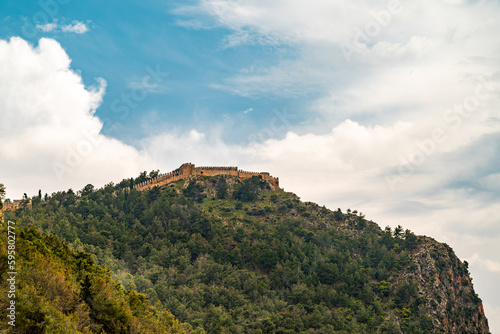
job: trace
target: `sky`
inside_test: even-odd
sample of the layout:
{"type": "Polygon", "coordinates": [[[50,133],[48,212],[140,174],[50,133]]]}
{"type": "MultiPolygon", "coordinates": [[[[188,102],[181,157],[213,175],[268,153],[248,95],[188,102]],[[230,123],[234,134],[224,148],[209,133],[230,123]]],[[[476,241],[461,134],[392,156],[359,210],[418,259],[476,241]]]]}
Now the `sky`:
{"type": "Polygon", "coordinates": [[[266,171],[279,178],[282,188],[331,209],[357,209],[382,227],[399,225],[450,245],[462,260],[467,260],[476,291],[483,300],[492,333],[500,333],[500,67],[500,5],[499,1],[425,0],[407,1],[353,0],[240,0],[144,1],[5,0],[0,3],[0,182],[6,185],[8,198],[72,189],[79,190],[89,183],[98,187],[156,169],[166,173],[189,161],[200,166],[237,166],[243,170],[266,171]]]}

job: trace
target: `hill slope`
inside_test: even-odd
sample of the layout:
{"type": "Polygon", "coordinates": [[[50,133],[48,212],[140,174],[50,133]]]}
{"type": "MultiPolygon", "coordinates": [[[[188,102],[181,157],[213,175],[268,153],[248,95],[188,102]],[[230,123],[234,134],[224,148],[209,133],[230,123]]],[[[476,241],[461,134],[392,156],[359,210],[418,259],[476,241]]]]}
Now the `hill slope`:
{"type": "Polygon", "coordinates": [[[232,177],[203,177],[197,176],[143,192],[127,188],[132,183],[126,180],[116,186],[112,184],[96,191],[89,185],[77,195],[72,191],[56,193],[44,199],[34,198],[32,207],[5,213],[12,219],[18,219],[24,225],[35,225],[44,231],[55,234],[68,241],[72,247],[95,254],[99,263],[110,267],[115,277],[127,287],[132,285],[155,301],[159,301],[180,320],[203,328],[209,333],[461,333],[489,333],[480,298],[474,292],[466,265],[457,258],[449,246],[400,228],[383,230],[356,212],[331,211],[312,203],[303,203],[294,194],[273,188],[271,183],[253,177],[242,182],[232,177]]]}
{"type": "Polygon", "coordinates": [[[94,264],[94,258],[88,253],[71,251],[65,243],[60,242],[56,236],[41,234],[34,228],[22,228],[10,229],[15,238],[15,243],[7,243],[14,248],[7,253],[6,228],[1,228],[0,247],[0,303],[2,318],[0,329],[6,333],[163,333],[195,333],[190,326],[175,320],[173,315],[159,307],[152,306],[145,295],[138,293],[131,289],[127,290],[112,280],[108,271],[94,264]],[[7,274],[13,267],[17,274],[7,274]]]}

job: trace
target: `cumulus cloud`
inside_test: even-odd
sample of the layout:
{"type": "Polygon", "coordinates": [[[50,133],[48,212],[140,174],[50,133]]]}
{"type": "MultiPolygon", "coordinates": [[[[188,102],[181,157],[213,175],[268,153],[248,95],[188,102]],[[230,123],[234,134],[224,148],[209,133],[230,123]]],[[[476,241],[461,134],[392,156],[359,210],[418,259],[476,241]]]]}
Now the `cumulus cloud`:
{"type": "Polygon", "coordinates": [[[85,87],[80,76],[70,69],[71,60],[56,40],[41,38],[36,48],[20,38],[13,38],[9,41],[0,40],[0,61],[3,65],[0,70],[0,103],[2,114],[0,137],[0,157],[1,173],[0,177],[7,187],[8,196],[15,198],[20,197],[22,193],[35,194],[40,187],[45,193],[72,187],[80,190],[88,181],[99,185],[137,174],[141,170],[151,166],[150,159],[135,149],[116,140],[100,134],[103,124],[93,113],[102,101],[105,90],[105,80],[99,79],[94,87],[85,87]]]}
{"type": "Polygon", "coordinates": [[[243,44],[282,45],[295,48],[297,57],[285,57],[276,65],[244,68],[239,74],[227,78],[226,82],[215,86],[245,96],[272,93],[283,96],[294,96],[310,92],[320,92],[337,97],[342,109],[350,109],[350,92],[358,92],[366,102],[363,107],[363,112],[369,112],[366,107],[376,108],[382,103],[384,108],[410,106],[416,101],[421,105],[423,100],[438,99],[448,104],[467,90],[462,84],[467,85],[481,74],[493,75],[494,59],[498,60],[495,50],[500,38],[490,33],[500,27],[493,13],[500,11],[498,4],[490,2],[477,2],[469,3],[437,1],[431,4],[422,2],[406,3],[396,1],[378,1],[362,2],[314,0],[306,3],[298,0],[268,2],[257,0],[238,2],[222,0],[202,0],[196,10],[190,10],[199,17],[202,10],[218,24],[232,31],[225,39],[232,47],[243,44]],[[346,45],[352,52],[347,55],[343,50],[346,45]],[[371,106],[371,99],[377,99],[378,104],[371,106]],[[485,68],[489,62],[490,72],[485,68]]]}
{"type": "Polygon", "coordinates": [[[186,133],[163,133],[143,139],[142,146],[149,156],[155,157],[160,165],[164,166],[165,170],[172,170],[176,168],[181,164],[185,162],[191,162],[200,165],[222,165],[235,163],[242,153],[239,153],[229,145],[217,138],[210,137],[194,129],[186,133]],[[231,155],[235,152],[236,156],[231,155]]]}

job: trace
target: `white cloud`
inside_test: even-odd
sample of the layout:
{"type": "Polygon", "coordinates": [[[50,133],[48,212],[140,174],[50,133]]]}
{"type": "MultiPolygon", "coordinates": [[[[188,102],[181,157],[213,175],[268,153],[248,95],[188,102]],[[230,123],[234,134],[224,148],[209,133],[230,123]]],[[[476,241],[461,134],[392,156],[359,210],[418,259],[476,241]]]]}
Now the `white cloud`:
{"type": "Polygon", "coordinates": [[[103,97],[105,89],[105,80],[99,79],[96,87],[85,88],[80,76],[70,69],[71,60],[56,40],[42,38],[36,48],[19,38],[13,38],[9,41],[0,40],[0,61],[3,65],[0,69],[0,109],[2,114],[0,156],[0,178],[6,185],[9,197],[18,198],[25,192],[31,195],[35,194],[40,187],[44,193],[71,188],[79,189],[89,182],[99,185],[137,174],[140,170],[152,168],[151,160],[137,150],[118,141],[100,134],[102,123],[94,114],[103,97]]]}
{"type": "Polygon", "coordinates": [[[184,162],[191,162],[200,165],[226,165],[238,160],[238,158],[242,153],[228,145],[218,139],[209,137],[193,128],[189,133],[165,133],[145,138],[142,142],[142,146],[149,156],[156,158],[160,166],[164,166],[166,172],[174,169],[184,162]]]}
{"type": "Polygon", "coordinates": [[[466,259],[471,265],[477,265],[484,268],[485,269],[492,272],[500,272],[500,262],[495,261],[487,259],[483,259],[478,253],[474,253],[472,256],[466,259]]]}
{"type": "Polygon", "coordinates": [[[53,22],[55,23],[48,23],[44,25],[37,25],[36,28],[44,32],[49,32],[53,31],[57,29],[57,23],[53,22]]]}
{"type": "MultiPolygon", "coordinates": [[[[250,67],[214,86],[245,96],[271,93],[284,96],[294,96],[311,92],[349,98],[342,91],[357,91],[364,95],[362,101],[376,97],[385,101],[385,107],[399,107],[417,100],[422,105],[422,99],[439,97],[453,103],[454,94],[460,94],[462,84],[468,85],[480,74],[491,75],[498,60],[496,49],[500,37],[490,33],[500,28],[494,13],[499,12],[499,6],[492,2],[477,2],[465,4],[459,2],[403,3],[399,6],[389,5],[398,1],[379,1],[363,2],[315,0],[306,3],[298,0],[269,2],[258,0],[239,2],[220,0],[203,0],[193,13],[199,17],[201,10],[212,17],[217,24],[233,31],[224,39],[228,45],[235,46],[242,44],[285,45],[295,48],[297,56],[293,58],[285,57],[278,65],[250,67]],[[350,63],[345,58],[340,47],[345,44],[354,45],[355,50],[350,63]],[[388,93],[388,87],[399,88],[397,92],[407,92],[403,95],[388,93]],[[360,83],[383,91],[360,89],[360,83]],[[380,28],[378,33],[370,35],[372,25],[380,28]],[[487,60],[490,64],[489,68],[485,67],[487,60]]],[[[350,104],[343,100],[342,108],[349,108],[350,104]]]]}
{"type": "Polygon", "coordinates": [[[59,30],[66,33],[70,33],[83,34],[89,31],[89,28],[86,23],[74,20],[72,24],[64,25],[59,24],[57,20],[55,20],[51,23],[48,23],[44,25],[37,25],[36,28],[44,32],[54,32],[59,30]]]}
{"type": "Polygon", "coordinates": [[[73,21],[72,24],[68,25],[61,26],[61,31],[66,32],[70,32],[78,34],[82,34],[88,31],[89,31],[89,29],[85,23],[77,21],[73,21]]]}

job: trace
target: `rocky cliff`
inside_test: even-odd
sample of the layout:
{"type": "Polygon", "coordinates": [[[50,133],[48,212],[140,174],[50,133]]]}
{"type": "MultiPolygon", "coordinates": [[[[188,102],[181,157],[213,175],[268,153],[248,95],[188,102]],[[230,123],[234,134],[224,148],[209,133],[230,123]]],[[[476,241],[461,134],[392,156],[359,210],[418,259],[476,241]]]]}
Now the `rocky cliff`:
{"type": "MultiPolygon", "coordinates": [[[[401,272],[395,272],[392,276],[394,283],[399,285],[403,282],[414,281],[417,287],[418,300],[421,306],[427,313],[432,323],[433,332],[454,333],[489,333],[488,324],[483,308],[482,302],[474,291],[471,278],[468,272],[467,264],[460,261],[451,248],[446,244],[438,242],[432,238],[420,236],[420,246],[408,252],[411,260],[410,265],[401,272]]],[[[400,317],[399,322],[405,322],[404,318],[400,317]]]]}

